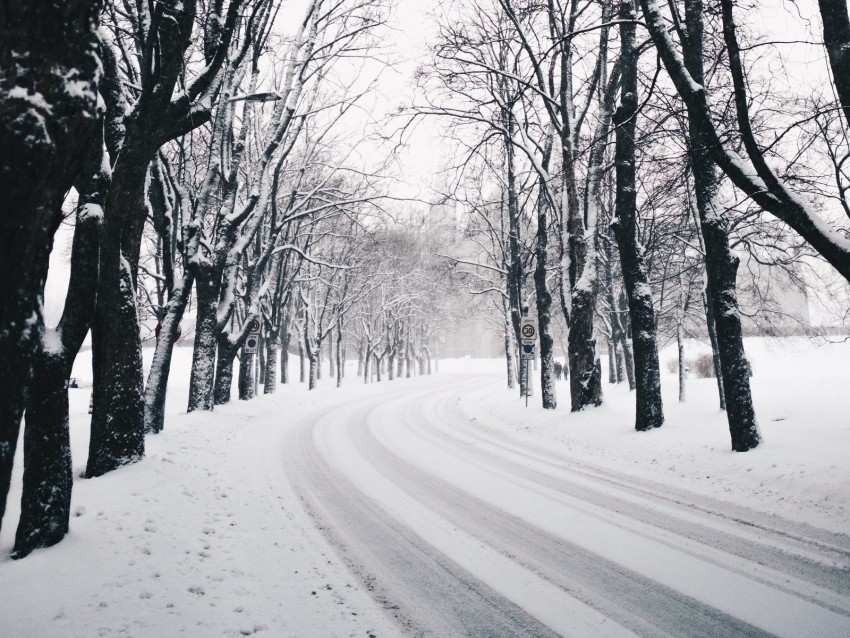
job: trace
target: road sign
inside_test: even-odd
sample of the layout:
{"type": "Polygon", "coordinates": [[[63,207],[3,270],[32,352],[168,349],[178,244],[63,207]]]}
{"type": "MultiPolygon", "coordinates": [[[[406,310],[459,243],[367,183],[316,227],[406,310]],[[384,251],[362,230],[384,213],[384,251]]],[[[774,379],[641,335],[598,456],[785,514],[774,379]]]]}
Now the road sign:
{"type": "Polygon", "coordinates": [[[520,349],[521,351],[521,359],[526,360],[533,360],[535,357],[536,346],[535,342],[531,341],[523,341],[520,349]]]}
{"type": "Polygon", "coordinates": [[[537,330],[535,324],[525,319],[521,325],[520,333],[523,340],[535,340],[537,337],[537,330]]]}
{"type": "Polygon", "coordinates": [[[246,354],[257,354],[259,347],[259,338],[254,335],[249,335],[246,339],[243,348],[243,352],[246,354]]]}
{"type": "Polygon", "coordinates": [[[259,319],[253,319],[249,321],[249,326],[248,330],[249,334],[253,334],[256,335],[260,334],[261,330],[261,325],[259,319]]]}

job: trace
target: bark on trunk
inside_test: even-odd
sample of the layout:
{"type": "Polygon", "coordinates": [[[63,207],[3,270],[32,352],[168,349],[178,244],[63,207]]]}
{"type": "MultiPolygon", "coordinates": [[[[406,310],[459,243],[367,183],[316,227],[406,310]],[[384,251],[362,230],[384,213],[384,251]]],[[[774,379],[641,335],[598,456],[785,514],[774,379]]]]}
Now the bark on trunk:
{"type": "Polygon", "coordinates": [[[512,328],[506,314],[505,324],[504,343],[506,362],[507,385],[508,389],[514,389],[516,384],[516,380],[515,349],[511,337],[511,332],[512,328]]]}
{"type": "MultiPolygon", "coordinates": [[[[706,271],[711,293],[711,305],[717,332],[718,345],[732,446],[734,451],[746,451],[757,446],[760,440],[750,389],[748,368],[743,346],[741,324],[736,292],[736,277],[739,259],[732,254],[729,244],[727,226],[716,203],[718,183],[715,166],[708,149],[708,138],[688,101],[690,153],[694,176],[697,205],[706,255],[706,271]]],[[[686,16],[689,32],[685,45],[685,64],[696,81],[703,83],[702,0],[689,0],[686,4],[686,16]]]]}
{"type": "Polygon", "coordinates": [[[255,359],[256,355],[243,352],[240,359],[238,383],[238,398],[243,401],[253,399],[255,395],[254,372],[256,363],[255,359]]]}
{"type": "Polygon", "coordinates": [[[623,0],[620,6],[621,66],[621,101],[614,118],[616,126],[615,146],[616,188],[615,216],[612,226],[618,244],[623,277],[629,303],[636,385],[636,411],[635,430],[642,431],[660,427],[664,421],[656,331],[656,321],[647,271],[638,235],[637,218],[635,163],[635,136],[638,101],[637,92],[637,56],[635,46],[635,12],[632,0],[623,0]]]}
{"type": "Polygon", "coordinates": [[[685,362],[684,333],[681,323],[677,327],[677,342],[678,364],[679,392],[679,402],[685,402],[687,398],[687,388],[686,384],[687,378],[687,372],[685,362]]]}
{"type": "Polygon", "coordinates": [[[47,547],[59,542],[68,531],[73,480],[69,434],[67,374],[68,368],[63,352],[49,352],[40,346],[33,364],[33,378],[30,391],[39,397],[39,401],[30,401],[27,407],[24,435],[24,491],[21,501],[21,515],[16,534],[13,557],[22,558],[38,547],[47,547]]]}
{"type": "Polygon", "coordinates": [[[222,332],[218,338],[218,344],[215,369],[215,379],[213,393],[213,397],[214,405],[222,405],[230,403],[233,383],[233,370],[234,362],[238,349],[231,344],[226,333],[222,332]]]}
{"type": "Polygon", "coordinates": [[[164,424],[165,403],[172,356],[180,324],[191,293],[193,278],[190,273],[186,273],[183,282],[175,289],[174,294],[167,304],[165,316],[163,320],[145,390],[144,423],[146,433],[157,433],[163,430],[164,424]]]}
{"type": "MultiPolygon", "coordinates": [[[[557,395],[554,374],[554,340],[551,333],[551,317],[552,299],[547,282],[548,242],[548,203],[545,196],[545,184],[541,183],[537,211],[536,262],[534,277],[537,306],[541,364],[540,369],[542,408],[547,409],[555,409],[557,405],[557,395]]],[[[551,148],[551,142],[547,148],[544,164],[547,170],[551,148]]]]}
{"type": "Polygon", "coordinates": [[[320,350],[318,349],[314,352],[310,354],[309,361],[309,378],[308,389],[312,390],[316,388],[319,377],[319,370],[321,362],[320,359],[320,350]]]}
{"type": "Polygon", "coordinates": [[[33,371],[27,394],[27,407],[24,438],[24,468],[20,518],[17,530],[13,557],[24,557],[36,548],[49,546],[61,540],[68,529],[72,484],[68,408],[68,379],[76,357],[88,331],[95,306],[103,206],[109,185],[109,171],[104,162],[102,135],[95,135],[85,155],[81,176],[76,185],[79,197],[71,260],[71,273],[63,313],[57,328],[50,336],[50,342],[61,342],[60,350],[50,346],[42,333],[33,362],[33,371]]]}
{"type": "MultiPolygon", "coordinates": [[[[503,114],[504,125],[507,132],[504,141],[505,146],[507,179],[508,235],[509,260],[508,264],[507,285],[511,324],[516,345],[521,343],[521,329],[523,298],[522,286],[524,278],[524,272],[521,251],[521,236],[519,203],[516,182],[515,157],[515,149],[513,141],[514,116],[509,109],[504,109],[503,114]]],[[[519,376],[520,396],[526,396],[527,377],[519,376]]]]}
{"type": "Polygon", "coordinates": [[[850,126],[850,19],[846,0],[818,0],[819,7],[822,20],[824,42],[828,55],[832,72],[832,76],[844,114],[847,125],[850,126]]]}
{"type": "Polygon", "coordinates": [[[40,297],[46,275],[53,235],[60,221],[62,201],[79,173],[80,161],[97,126],[97,94],[101,73],[97,32],[102,0],[71,0],[59,4],[46,0],[6,3],[0,15],[0,126],[0,187],[3,211],[0,221],[0,523],[4,514],[22,414],[25,406],[25,386],[30,373],[30,360],[37,346],[42,321],[40,297]],[[46,108],[33,106],[34,94],[46,108]],[[70,80],[77,89],[68,91],[70,80]]]}
{"type": "Polygon", "coordinates": [[[712,308],[713,304],[709,301],[712,296],[707,282],[703,297],[703,303],[706,315],[707,329],[712,350],[712,361],[718,388],[719,410],[726,411],[726,402],[723,381],[723,375],[720,360],[720,353],[719,349],[716,325],[712,308]]]}
{"type": "Polygon", "coordinates": [[[335,360],[337,368],[336,375],[336,383],[337,387],[341,387],[344,374],[343,338],[342,326],[339,326],[336,333],[335,348],[336,346],[336,355],[335,360]]]}
{"type": "Polygon", "coordinates": [[[92,421],[86,477],[90,478],[100,476],[121,466],[140,460],[144,455],[144,421],[143,376],[140,333],[135,300],[135,287],[130,266],[120,254],[120,245],[106,240],[111,219],[107,211],[105,222],[105,240],[101,251],[100,278],[105,283],[98,287],[97,309],[92,327],[92,347],[94,380],[92,421]],[[113,265],[113,260],[119,262],[119,273],[105,274],[113,265]],[[109,283],[116,274],[119,281],[109,283]]]}
{"type": "Polygon", "coordinates": [[[276,332],[270,331],[265,343],[266,347],[266,366],[263,386],[263,394],[271,394],[275,392],[277,383],[278,337],[276,332]]]}
{"type": "Polygon", "coordinates": [[[196,327],[190,383],[188,412],[196,410],[212,410],[214,405],[213,395],[215,375],[217,336],[218,329],[217,314],[219,287],[211,273],[198,272],[195,283],[197,302],[197,310],[196,327]]]}
{"type": "Polygon", "coordinates": [[[287,331],[285,331],[282,336],[281,341],[280,368],[280,380],[282,384],[289,384],[289,347],[291,339],[291,334],[287,331]]]}

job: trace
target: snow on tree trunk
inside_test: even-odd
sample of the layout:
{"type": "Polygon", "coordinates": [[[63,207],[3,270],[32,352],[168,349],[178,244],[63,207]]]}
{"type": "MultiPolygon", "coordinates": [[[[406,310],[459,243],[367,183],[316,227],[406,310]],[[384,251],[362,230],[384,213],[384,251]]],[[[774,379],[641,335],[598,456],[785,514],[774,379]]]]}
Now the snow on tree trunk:
{"type": "Polygon", "coordinates": [[[687,377],[687,369],[685,363],[684,332],[683,326],[680,322],[677,326],[677,342],[678,364],[679,394],[679,402],[685,402],[687,398],[687,389],[686,385],[687,377]]]}
{"type": "Polygon", "coordinates": [[[638,102],[637,89],[637,55],[635,44],[634,4],[627,1],[620,4],[621,66],[621,101],[614,117],[616,128],[615,156],[616,178],[615,215],[612,226],[618,244],[623,277],[628,298],[631,323],[636,389],[636,406],[635,429],[641,432],[660,427],[664,421],[656,331],[656,319],[646,266],[638,235],[635,167],[635,137],[638,102]]]}
{"type": "Polygon", "coordinates": [[[309,358],[309,380],[308,389],[312,390],[316,388],[320,375],[321,358],[320,356],[321,352],[318,347],[311,355],[309,358]]]}
{"type": "Polygon", "coordinates": [[[59,541],[68,530],[72,484],[68,408],[68,381],[74,361],[88,333],[95,306],[103,204],[109,184],[109,170],[103,149],[102,135],[91,137],[76,186],[79,196],[71,259],[71,273],[62,316],[55,331],[43,329],[33,363],[33,372],[27,392],[27,407],[24,438],[24,468],[20,518],[16,535],[14,556],[19,559],[37,548],[52,545],[59,541]]]}
{"type": "Polygon", "coordinates": [[[516,372],[515,359],[515,350],[511,336],[511,328],[509,319],[506,314],[505,320],[504,343],[506,362],[507,385],[508,389],[514,389],[516,384],[516,380],[515,376],[516,372]]]}
{"type": "MultiPolygon", "coordinates": [[[[34,361],[33,379],[28,392],[37,394],[39,401],[29,401],[26,413],[24,436],[24,492],[21,502],[21,516],[15,539],[14,558],[22,558],[38,547],[47,547],[59,542],[67,532],[70,518],[71,492],[73,482],[69,430],[67,381],[69,368],[61,347],[51,352],[50,344],[43,344],[37,351],[34,361]]],[[[51,330],[45,340],[59,342],[59,336],[51,330]]]]}
{"type": "Polygon", "coordinates": [[[336,378],[336,383],[337,387],[341,387],[344,374],[344,364],[343,341],[343,336],[342,327],[341,325],[337,328],[335,343],[336,353],[335,362],[337,367],[336,378]]]}
{"type": "Polygon", "coordinates": [[[277,381],[278,337],[276,332],[270,331],[265,342],[266,350],[266,367],[263,385],[263,394],[271,394],[276,391],[277,381]]]}
{"type": "Polygon", "coordinates": [[[280,367],[280,380],[282,384],[289,384],[289,347],[291,339],[291,335],[288,330],[287,330],[282,333],[281,340],[280,367]]]}
{"type": "Polygon", "coordinates": [[[240,359],[238,383],[238,398],[243,401],[253,399],[255,395],[254,374],[257,354],[249,354],[243,352],[240,359]]]}
{"type": "Polygon", "coordinates": [[[157,433],[163,430],[165,403],[172,356],[180,324],[191,293],[193,278],[190,273],[186,273],[183,280],[174,292],[166,307],[166,314],[162,321],[160,333],[158,337],[145,391],[144,419],[145,433],[157,433]]]}
{"type": "Polygon", "coordinates": [[[233,373],[234,361],[238,352],[238,347],[234,346],[229,340],[226,332],[222,332],[218,337],[218,343],[217,352],[215,360],[215,373],[213,393],[213,399],[214,405],[224,405],[230,403],[231,399],[233,380],[233,373]]]}
{"type": "MultiPolygon", "coordinates": [[[[92,326],[92,345],[94,381],[90,443],[86,474],[87,478],[100,476],[123,465],[140,460],[144,455],[144,421],[143,376],[140,333],[135,300],[135,287],[130,266],[120,255],[114,256],[121,260],[118,287],[108,284],[98,287],[97,311],[92,326]]],[[[110,279],[105,273],[104,262],[109,262],[109,249],[105,240],[101,252],[100,280],[110,279]]],[[[109,217],[107,213],[104,237],[108,235],[109,217]]],[[[112,250],[121,248],[114,242],[109,242],[112,250]]]]}
{"type": "Polygon", "coordinates": [[[623,366],[625,369],[626,377],[630,390],[635,390],[636,386],[635,371],[632,350],[628,334],[631,331],[626,331],[621,335],[620,346],[622,352],[623,366]]]}
{"type": "Polygon", "coordinates": [[[25,405],[25,385],[30,373],[29,361],[37,347],[42,320],[40,297],[46,275],[53,235],[61,219],[61,205],[80,168],[80,158],[97,128],[97,92],[101,74],[97,25],[103,2],[99,0],[69,0],[60,4],[46,0],[5,3],[0,16],[0,186],[3,213],[0,219],[0,523],[4,514],[22,413],[25,405]]]}
{"type": "Polygon", "coordinates": [[[707,329],[712,350],[712,362],[715,374],[718,390],[719,410],[726,411],[726,403],[719,349],[716,324],[712,308],[713,304],[709,300],[713,297],[707,282],[706,285],[703,300],[706,316],[707,329]]]}
{"type": "Polygon", "coordinates": [[[196,278],[197,315],[189,394],[188,411],[201,410],[212,410],[214,405],[213,396],[216,361],[217,334],[218,330],[217,313],[219,287],[211,273],[198,272],[196,278]]]}
{"type": "MultiPolygon", "coordinates": [[[[708,148],[708,136],[695,112],[695,104],[687,102],[689,117],[690,154],[694,177],[697,205],[706,258],[706,273],[711,295],[710,304],[715,323],[729,427],[733,451],[746,451],[757,446],[760,440],[749,384],[749,372],[743,345],[741,323],[736,294],[736,278],[739,259],[730,251],[727,225],[716,202],[718,183],[715,165],[708,148]]],[[[702,2],[690,0],[686,4],[686,21],[693,33],[687,40],[685,48],[685,64],[696,81],[703,83],[702,2]]]]}
{"type": "MultiPolygon", "coordinates": [[[[554,340],[550,331],[552,299],[547,282],[548,248],[548,203],[544,195],[545,184],[541,184],[537,212],[537,230],[535,251],[536,263],[534,274],[534,280],[536,297],[541,364],[540,370],[542,407],[546,409],[555,409],[557,405],[557,396],[554,375],[554,340]]],[[[546,165],[548,169],[548,156],[551,151],[551,144],[547,153],[546,165]]]]}
{"type": "Polygon", "coordinates": [[[327,345],[327,352],[328,358],[329,370],[328,374],[329,378],[334,378],[336,369],[334,361],[334,332],[331,328],[328,332],[325,338],[327,345]]]}

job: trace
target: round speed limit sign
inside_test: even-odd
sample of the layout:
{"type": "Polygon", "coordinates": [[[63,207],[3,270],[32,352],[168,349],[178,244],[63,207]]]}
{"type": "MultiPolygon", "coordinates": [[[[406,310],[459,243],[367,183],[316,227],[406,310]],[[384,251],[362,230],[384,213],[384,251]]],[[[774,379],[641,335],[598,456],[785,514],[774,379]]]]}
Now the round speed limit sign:
{"type": "Polygon", "coordinates": [[[536,330],[534,325],[530,323],[526,323],[521,326],[521,332],[522,338],[527,339],[534,339],[536,336],[536,330]]]}

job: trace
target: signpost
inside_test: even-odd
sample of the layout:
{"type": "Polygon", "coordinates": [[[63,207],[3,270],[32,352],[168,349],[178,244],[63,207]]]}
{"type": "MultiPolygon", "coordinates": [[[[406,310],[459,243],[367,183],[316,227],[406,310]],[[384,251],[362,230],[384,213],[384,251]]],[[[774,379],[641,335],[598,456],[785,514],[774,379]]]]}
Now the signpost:
{"type": "Polygon", "coordinates": [[[243,354],[256,354],[259,350],[259,340],[261,328],[260,320],[252,319],[249,324],[248,334],[243,347],[243,354]]]}
{"type": "Polygon", "coordinates": [[[534,317],[529,316],[528,307],[523,307],[520,330],[521,339],[520,348],[520,354],[525,391],[526,407],[528,404],[528,398],[532,391],[532,379],[530,373],[530,362],[534,360],[536,355],[537,331],[537,323],[534,317]]]}

